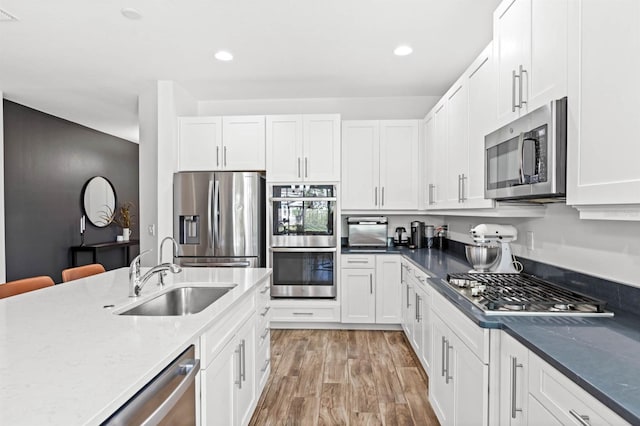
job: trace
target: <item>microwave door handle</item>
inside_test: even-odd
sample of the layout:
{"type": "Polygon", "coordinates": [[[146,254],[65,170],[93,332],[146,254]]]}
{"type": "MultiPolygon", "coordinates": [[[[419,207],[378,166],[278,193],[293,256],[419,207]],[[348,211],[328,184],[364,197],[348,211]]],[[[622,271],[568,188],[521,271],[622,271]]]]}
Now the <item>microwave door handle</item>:
{"type": "Polygon", "coordinates": [[[519,163],[520,184],[525,184],[524,173],[524,133],[521,132],[518,138],[519,163]]]}

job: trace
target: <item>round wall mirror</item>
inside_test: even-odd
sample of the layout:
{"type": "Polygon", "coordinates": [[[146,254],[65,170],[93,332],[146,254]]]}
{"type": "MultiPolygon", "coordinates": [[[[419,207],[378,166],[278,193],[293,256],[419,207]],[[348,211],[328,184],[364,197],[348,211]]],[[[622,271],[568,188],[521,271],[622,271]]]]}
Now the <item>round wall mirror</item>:
{"type": "Polygon", "coordinates": [[[93,225],[100,228],[108,226],[110,223],[109,217],[114,213],[116,204],[116,196],[114,188],[109,180],[101,176],[96,176],[87,181],[84,187],[82,196],[84,213],[93,225]]]}

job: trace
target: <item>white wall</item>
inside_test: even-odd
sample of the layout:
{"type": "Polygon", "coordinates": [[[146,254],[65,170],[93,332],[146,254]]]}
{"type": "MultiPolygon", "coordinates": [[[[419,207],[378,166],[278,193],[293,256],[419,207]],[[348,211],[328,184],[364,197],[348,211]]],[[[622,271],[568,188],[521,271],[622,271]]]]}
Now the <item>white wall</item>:
{"type": "Polygon", "coordinates": [[[6,280],[6,249],[5,238],[4,191],[4,138],[3,115],[3,94],[0,90],[0,212],[2,212],[0,215],[0,282],[4,283],[6,280]]]}
{"type": "Polygon", "coordinates": [[[519,233],[518,240],[511,244],[515,255],[619,282],[640,287],[640,223],[634,222],[581,220],[578,216],[578,211],[571,207],[563,204],[551,204],[546,207],[546,217],[533,219],[505,219],[466,217],[444,217],[450,225],[450,238],[467,243],[471,242],[468,232],[470,227],[482,223],[494,223],[511,224],[517,227],[519,233]],[[529,250],[526,244],[528,232],[533,232],[534,250],[529,250]]]}
{"type": "Polygon", "coordinates": [[[197,105],[195,100],[183,89],[172,81],[158,81],[144,90],[139,99],[140,147],[140,250],[152,249],[154,251],[143,258],[143,265],[152,266],[159,262],[159,244],[162,238],[173,235],[173,174],[176,168],[177,149],[177,115],[197,115],[197,105]],[[150,232],[151,225],[156,232],[150,232]]]}
{"type": "Polygon", "coordinates": [[[226,100],[214,101],[216,100],[200,101],[198,105],[198,113],[203,116],[210,115],[248,115],[340,113],[342,120],[369,119],[422,119],[441,97],[438,96],[408,96],[404,97],[339,98],[272,99],[226,100]]]}

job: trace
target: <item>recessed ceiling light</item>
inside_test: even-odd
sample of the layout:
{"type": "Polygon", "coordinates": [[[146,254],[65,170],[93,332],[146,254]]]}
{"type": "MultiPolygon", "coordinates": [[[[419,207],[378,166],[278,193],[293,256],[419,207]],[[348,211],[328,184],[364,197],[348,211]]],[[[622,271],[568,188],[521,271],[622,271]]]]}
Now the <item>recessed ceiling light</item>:
{"type": "Polygon", "coordinates": [[[142,18],[142,17],[141,13],[137,10],[132,8],[124,8],[122,9],[121,10],[121,14],[125,17],[132,20],[137,20],[142,18]]]}
{"type": "Polygon", "coordinates": [[[394,54],[398,56],[406,56],[412,53],[414,51],[413,50],[410,46],[406,45],[401,45],[397,47],[396,47],[394,51],[394,54]]]}
{"type": "Polygon", "coordinates": [[[224,61],[229,61],[233,60],[233,56],[230,52],[226,51],[217,51],[214,56],[217,60],[224,61]]]}

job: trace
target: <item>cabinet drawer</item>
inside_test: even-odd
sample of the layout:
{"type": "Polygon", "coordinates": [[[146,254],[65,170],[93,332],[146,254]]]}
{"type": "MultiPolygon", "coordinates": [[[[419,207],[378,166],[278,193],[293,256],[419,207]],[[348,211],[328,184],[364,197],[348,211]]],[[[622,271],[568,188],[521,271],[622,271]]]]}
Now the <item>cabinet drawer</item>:
{"type": "Polygon", "coordinates": [[[258,392],[258,398],[266,383],[270,373],[271,369],[271,361],[270,344],[266,344],[258,349],[256,360],[256,380],[258,392]]]}
{"type": "Polygon", "coordinates": [[[221,319],[213,324],[201,337],[201,364],[203,369],[206,369],[210,363],[220,351],[227,342],[231,340],[241,326],[255,312],[255,299],[254,294],[252,294],[240,303],[221,319]]]}
{"type": "Polygon", "coordinates": [[[375,269],[375,255],[356,255],[351,254],[347,255],[342,255],[341,257],[342,259],[341,268],[361,268],[368,269],[368,268],[375,269]]]}
{"type": "MultiPolygon", "coordinates": [[[[592,426],[601,425],[616,425],[629,424],[607,407],[588,393],[574,382],[552,367],[531,351],[529,357],[529,393],[534,398],[547,410],[564,424],[581,424],[577,417],[581,417],[592,426]]],[[[530,413],[529,424],[536,424],[539,419],[531,418],[532,413],[530,413]]]]}
{"type": "Polygon", "coordinates": [[[257,303],[256,301],[258,311],[260,311],[262,307],[268,305],[270,301],[270,284],[268,281],[259,285],[256,293],[257,303]]]}
{"type": "Polygon", "coordinates": [[[256,327],[256,340],[258,348],[260,348],[264,345],[269,345],[270,339],[270,325],[271,324],[267,323],[256,327]]]}
{"type": "Polygon", "coordinates": [[[432,308],[433,312],[440,316],[440,317],[458,337],[483,363],[488,364],[489,358],[488,329],[484,329],[475,324],[442,295],[438,291],[432,290],[432,308]]]}
{"type": "Polygon", "coordinates": [[[330,307],[316,307],[308,308],[302,307],[298,308],[284,307],[273,307],[271,321],[298,322],[340,322],[340,306],[332,306],[330,307]]]}

